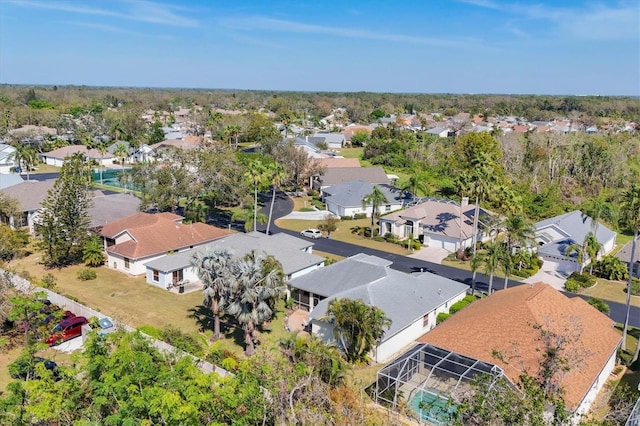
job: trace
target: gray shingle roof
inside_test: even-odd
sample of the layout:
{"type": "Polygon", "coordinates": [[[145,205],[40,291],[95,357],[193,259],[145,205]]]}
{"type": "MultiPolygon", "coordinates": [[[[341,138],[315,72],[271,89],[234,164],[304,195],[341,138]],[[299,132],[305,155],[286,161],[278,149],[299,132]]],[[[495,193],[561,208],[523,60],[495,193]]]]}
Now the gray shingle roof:
{"type": "Polygon", "coordinates": [[[384,171],[383,167],[346,167],[342,168],[328,168],[320,178],[323,186],[329,186],[358,180],[375,184],[389,184],[389,179],[384,171]]]}
{"type": "Polygon", "coordinates": [[[21,183],[25,181],[20,174],[16,173],[0,173],[0,189],[7,188],[21,183]]]}
{"type": "Polygon", "coordinates": [[[18,200],[20,205],[20,212],[34,211],[40,209],[42,201],[47,197],[49,189],[53,187],[55,180],[37,181],[30,180],[3,189],[2,192],[18,200]]]}
{"type": "MultiPolygon", "coordinates": [[[[583,242],[585,238],[592,229],[592,219],[587,216],[583,216],[582,211],[576,210],[564,214],[540,221],[535,224],[536,233],[540,232],[543,228],[553,226],[563,231],[572,240],[579,243],[583,242]]],[[[596,239],[602,244],[610,240],[615,237],[616,233],[608,228],[604,225],[600,224],[596,232],[596,239]]]]}
{"type": "MultiPolygon", "coordinates": [[[[373,192],[374,184],[358,180],[341,184],[337,184],[323,190],[326,195],[326,200],[340,206],[349,207],[362,206],[362,199],[373,192]]],[[[389,203],[401,203],[400,190],[389,185],[379,184],[378,187],[385,196],[389,203]]]]}
{"type": "Polygon", "coordinates": [[[231,249],[236,256],[240,257],[254,250],[260,250],[275,257],[281,264],[286,275],[292,274],[308,267],[322,263],[325,258],[303,251],[314,243],[282,233],[267,236],[261,233],[256,232],[248,234],[236,233],[215,241],[205,246],[169,255],[145,264],[147,267],[164,272],[169,272],[188,267],[194,252],[210,247],[226,247],[231,249]]]}
{"type": "MultiPolygon", "coordinates": [[[[411,275],[385,267],[378,272],[385,272],[383,276],[370,280],[363,284],[340,291],[319,302],[310,315],[311,320],[317,319],[325,315],[330,301],[336,298],[343,298],[356,299],[379,308],[392,320],[392,324],[383,337],[382,342],[387,340],[419,319],[453,298],[467,291],[469,286],[428,272],[411,275]]],[[[301,277],[311,279],[315,277],[320,282],[324,282],[326,278],[325,273],[321,278],[320,273],[344,262],[351,260],[346,269],[351,269],[354,275],[359,275],[360,269],[354,270],[355,264],[360,263],[358,259],[349,258],[301,277]]],[[[341,282],[342,275],[331,277],[332,282],[341,282]]],[[[366,269],[375,269],[368,265],[363,263],[366,269]]],[[[366,281],[365,277],[361,277],[360,282],[366,281]]]]}
{"type": "MultiPolygon", "coordinates": [[[[628,263],[631,257],[631,253],[632,245],[633,241],[629,241],[616,255],[621,261],[628,263]]],[[[636,249],[634,255],[634,262],[640,262],[640,234],[636,240],[636,249]]]]}

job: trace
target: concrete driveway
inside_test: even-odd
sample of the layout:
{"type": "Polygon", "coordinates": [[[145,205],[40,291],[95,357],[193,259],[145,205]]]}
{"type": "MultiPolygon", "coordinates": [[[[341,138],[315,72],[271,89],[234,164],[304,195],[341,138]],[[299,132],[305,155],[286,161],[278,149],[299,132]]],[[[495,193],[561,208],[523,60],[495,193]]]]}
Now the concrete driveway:
{"type": "Polygon", "coordinates": [[[443,259],[447,257],[451,252],[445,249],[437,247],[428,247],[423,246],[421,249],[414,253],[406,256],[412,258],[422,260],[434,263],[441,264],[443,259]]]}
{"type": "Polygon", "coordinates": [[[544,282],[549,284],[558,290],[564,291],[564,285],[567,279],[567,275],[557,269],[559,265],[555,263],[551,262],[545,261],[541,268],[537,273],[523,281],[525,283],[529,283],[544,282]]]}

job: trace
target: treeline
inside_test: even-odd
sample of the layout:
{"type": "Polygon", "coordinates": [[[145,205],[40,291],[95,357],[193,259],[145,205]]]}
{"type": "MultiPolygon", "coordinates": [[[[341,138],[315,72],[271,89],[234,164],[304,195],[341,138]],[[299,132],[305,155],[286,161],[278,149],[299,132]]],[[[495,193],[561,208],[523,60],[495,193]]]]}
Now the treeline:
{"type": "Polygon", "coordinates": [[[616,121],[640,121],[640,102],[633,97],[586,96],[482,95],[446,94],[403,94],[362,92],[344,93],[322,92],[282,92],[237,90],[110,88],[103,88],[80,86],[25,86],[5,85],[0,87],[0,113],[6,127],[8,119],[11,125],[36,124],[55,126],[56,114],[76,114],[83,111],[98,112],[108,109],[116,108],[139,112],[147,109],[171,111],[179,107],[208,106],[232,110],[256,111],[263,109],[274,112],[289,110],[300,116],[307,116],[316,119],[329,115],[335,108],[345,108],[348,120],[359,122],[366,122],[372,119],[372,112],[379,110],[387,115],[407,113],[439,113],[450,116],[464,111],[472,114],[521,116],[531,121],[564,117],[580,121],[587,125],[616,121]]]}

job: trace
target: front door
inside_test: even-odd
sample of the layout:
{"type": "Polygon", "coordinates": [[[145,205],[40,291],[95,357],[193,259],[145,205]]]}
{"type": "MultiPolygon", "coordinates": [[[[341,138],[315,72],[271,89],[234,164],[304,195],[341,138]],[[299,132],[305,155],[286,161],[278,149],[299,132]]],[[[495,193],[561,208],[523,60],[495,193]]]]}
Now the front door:
{"type": "Polygon", "coordinates": [[[183,270],[176,270],[178,271],[173,271],[172,281],[174,285],[175,285],[183,280],[183,270]]]}

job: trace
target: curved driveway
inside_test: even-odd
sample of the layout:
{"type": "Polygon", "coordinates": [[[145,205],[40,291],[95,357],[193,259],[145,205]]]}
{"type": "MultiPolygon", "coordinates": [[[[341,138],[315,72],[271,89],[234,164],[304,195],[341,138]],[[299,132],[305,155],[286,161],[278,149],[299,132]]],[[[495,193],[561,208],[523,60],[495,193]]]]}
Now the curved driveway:
{"type": "MultiPolygon", "coordinates": [[[[392,261],[391,268],[408,273],[421,271],[427,271],[471,286],[472,280],[472,272],[464,270],[409,257],[390,253],[331,239],[322,238],[314,241],[314,249],[344,257],[348,257],[360,253],[377,256],[392,261]]],[[[289,214],[293,209],[293,202],[284,192],[277,192],[273,212],[273,221],[289,214]]],[[[622,323],[625,317],[626,308],[624,304],[607,301],[611,309],[610,317],[615,321],[622,323]]],[[[632,306],[630,314],[630,325],[637,327],[640,326],[640,308],[632,306]]],[[[488,276],[478,273],[476,277],[476,288],[482,290],[488,290],[488,276]]],[[[270,232],[281,232],[299,237],[299,232],[283,229],[272,223],[270,232]]],[[[504,279],[494,279],[494,289],[499,290],[503,288],[504,279]]],[[[267,216],[269,211],[270,197],[267,197],[266,204],[262,210],[267,216]]],[[[509,280],[508,287],[527,284],[520,282],[509,280]]],[[[258,227],[259,231],[266,231],[266,224],[258,227]]],[[[577,297],[571,293],[564,293],[570,297],[577,297]]]]}

